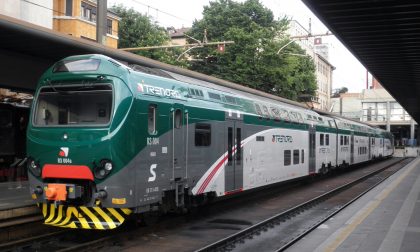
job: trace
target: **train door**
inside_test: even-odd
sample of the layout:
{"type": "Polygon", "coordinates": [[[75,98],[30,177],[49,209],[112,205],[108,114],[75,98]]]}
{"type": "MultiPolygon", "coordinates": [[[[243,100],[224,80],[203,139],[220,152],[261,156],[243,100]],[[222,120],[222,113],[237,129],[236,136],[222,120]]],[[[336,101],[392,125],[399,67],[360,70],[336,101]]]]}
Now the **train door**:
{"type": "Polygon", "coordinates": [[[186,138],[187,134],[186,129],[187,131],[186,121],[184,115],[184,109],[183,105],[179,104],[174,104],[172,110],[171,115],[172,141],[172,174],[172,180],[178,181],[186,177],[186,138]]]}
{"type": "Polygon", "coordinates": [[[227,120],[225,128],[225,146],[227,153],[227,163],[225,167],[225,192],[231,192],[243,189],[243,152],[241,143],[243,134],[242,127],[240,122],[227,120]]]}
{"type": "Polygon", "coordinates": [[[314,127],[313,125],[309,127],[309,174],[312,174],[316,172],[316,134],[315,125],[314,127]]]}
{"type": "Polygon", "coordinates": [[[351,132],[350,141],[350,164],[353,164],[354,162],[354,132],[351,132]]]}
{"type": "Polygon", "coordinates": [[[372,141],[370,135],[368,138],[369,143],[368,141],[368,147],[369,145],[368,149],[369,147],[368,152],[368,157],[370,161],[371,159],[371,149],[372,141]]]}

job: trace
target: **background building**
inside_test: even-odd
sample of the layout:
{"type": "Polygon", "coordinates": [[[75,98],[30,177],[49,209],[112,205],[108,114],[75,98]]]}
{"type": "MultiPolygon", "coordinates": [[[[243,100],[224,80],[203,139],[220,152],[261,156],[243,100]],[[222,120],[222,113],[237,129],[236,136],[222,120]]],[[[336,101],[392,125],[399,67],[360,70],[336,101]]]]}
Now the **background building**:
{"type": "Polygon", "coordinates": [[[319,38],[315,38],[311,35],[310,31],[306,30],[299,22],[295,20],[291,20],[289,26],[288,33],[294,41],[298,44],[305,50],[306,54],[310,56],[313,60],[316,68],[316,75],[317,85],[316,96],[312,100],[312,107],[320,110],[329,111],[331,108],[331,103],[332,85],[333,71],[335,68],[328,60],[328,44],[322,44],[322,40],[319,38]]]}
{"type": "Polygon", "coordinates": [[[332,98],[332,112],[337,114],[374,125],[392,132],[394,134],[396,146],[403,145],[416,145],[416,138],[420,132],[418,129],[417,124],[407,112],[402,107],[380,84],[377,80],[373,78],[371,88],[363,90],[361,93],[355,93],[351,94],[347,93],[343,94],[336,98],[332,98]]]}
{"type": "Polygon", "coordinates": [[[53,15],[52,8],[53,10],[53,4],[52,0],[38,0],[34,2],[19,0],[0,0],[0,14],[8,16],[15,18],[47,28],[52,29],[53,25],[52,19],[53,15]]]}
{"type": "MultiPolygon", "coordinates": [[[[54,0],[53,9],[54,9],[53,24],[53,29],[57,31],[81,38],[96,41],[97,1],[95,0],[54,0]]],[[[118,48],[118,23],[121,19],[114,13],[108,10],[107,17],[107,32],[105,45],[115,48],[118,48]]]]}

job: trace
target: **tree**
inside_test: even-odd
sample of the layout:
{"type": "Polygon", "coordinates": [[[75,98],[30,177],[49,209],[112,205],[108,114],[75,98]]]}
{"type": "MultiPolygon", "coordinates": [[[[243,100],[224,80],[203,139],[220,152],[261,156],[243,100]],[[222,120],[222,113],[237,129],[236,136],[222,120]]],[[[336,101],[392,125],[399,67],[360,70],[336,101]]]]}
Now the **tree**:
{"type": "MultiPolygon", "coordinates": [[[[122,19],[119,23],[119,38],[118,47],[121,48],[140,47],[165,45],[170,44],[170,38],[165,29],[154,22],[147,16],[140,13],[131,8],[129,9],[121,5],[111,7],[111,9],[122,19]]],[[[160,61],[171,64],[177,63],[176,59],[183,50],[177,49],[156,49],[152,50],[144,50],[135,52],[136,54],[160,61]]]]}
{"type": "Polygon", "coordinates": [[[204,7],[202,19],[194,22],[193,26],[188,35],[198,39],[202,39],[206,29],[208,42],[234,40],[235,44],[227,45],[224,52],[219,52],[216,47],[208,47],[192,50],[189,55],[197,59],[211,58],[212,62],[205,61],[194,63],[190,68],[197,71],[251,87],[270,93],[295,100],[303,93],[313,95],[316,89],[315,68],[312,60],[308,57],[301,57],[291,56],[290,53],[297,54],[304,54],[304,51],[294,42],[282,50],[282,54],[277,54],[278,50],[291,40],[282,34],[287,29],[288,21],[285,17],[276,21],[272,12],[261,4],[258,0],[248,0],[242,3],[235,2],[231,0],[217,0],[204,7]]]}
{"type": "Polygon", "coordinates": [[[348,88],[346,87],[342,87],[340,88],[334,89],[333,92],[332,97],[337,98],[335,97],[340,97],[340,95],[348,92],[348,88]]]}

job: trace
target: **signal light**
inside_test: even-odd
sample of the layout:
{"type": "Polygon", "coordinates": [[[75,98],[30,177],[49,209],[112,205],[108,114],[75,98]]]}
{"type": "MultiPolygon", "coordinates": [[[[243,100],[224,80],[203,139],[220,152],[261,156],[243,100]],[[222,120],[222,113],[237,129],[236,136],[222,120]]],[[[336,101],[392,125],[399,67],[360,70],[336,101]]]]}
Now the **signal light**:
{"type": "Polygon", "coordinates": [[[225,44],[218,44],[217,49],[219,52],[223,53],[225,50],[225,44]]]}

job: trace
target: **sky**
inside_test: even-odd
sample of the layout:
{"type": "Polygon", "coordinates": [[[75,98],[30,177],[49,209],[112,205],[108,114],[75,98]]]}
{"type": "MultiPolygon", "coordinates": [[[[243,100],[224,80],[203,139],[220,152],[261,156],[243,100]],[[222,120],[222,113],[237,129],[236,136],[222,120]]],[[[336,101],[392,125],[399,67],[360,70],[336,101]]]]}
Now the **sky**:
{"type": "MultiPolygon", "coordinates": [[[[202,18],[203,7],[209,4],[209,0],[178,0],[174,1],[166,0],[108,0],[108,5],[121,4],[127,7],[131,7],[144,14],[147,14],[164,27],[173,27],[177,28],[186,27],[191,27],[194,20],[198,20],[202,18]]],[[[366,87],[366,69],[359,62],[342,44],[335,36],[322,37],[322,43],[329,43],[329,59],[331,64],[337,69],[333,71],[333,89],[343,87],[347,87],[350,92],[359,92],[366,87]]],[[[272,10],[276,18],[286,16],[297,21],[308,30],[309,24],[309,19],[311,19],[312,27],[312,34],[326,33],[328,30],[316,16],[299,0],[259,0],[263,5],[272,10]]]]}

